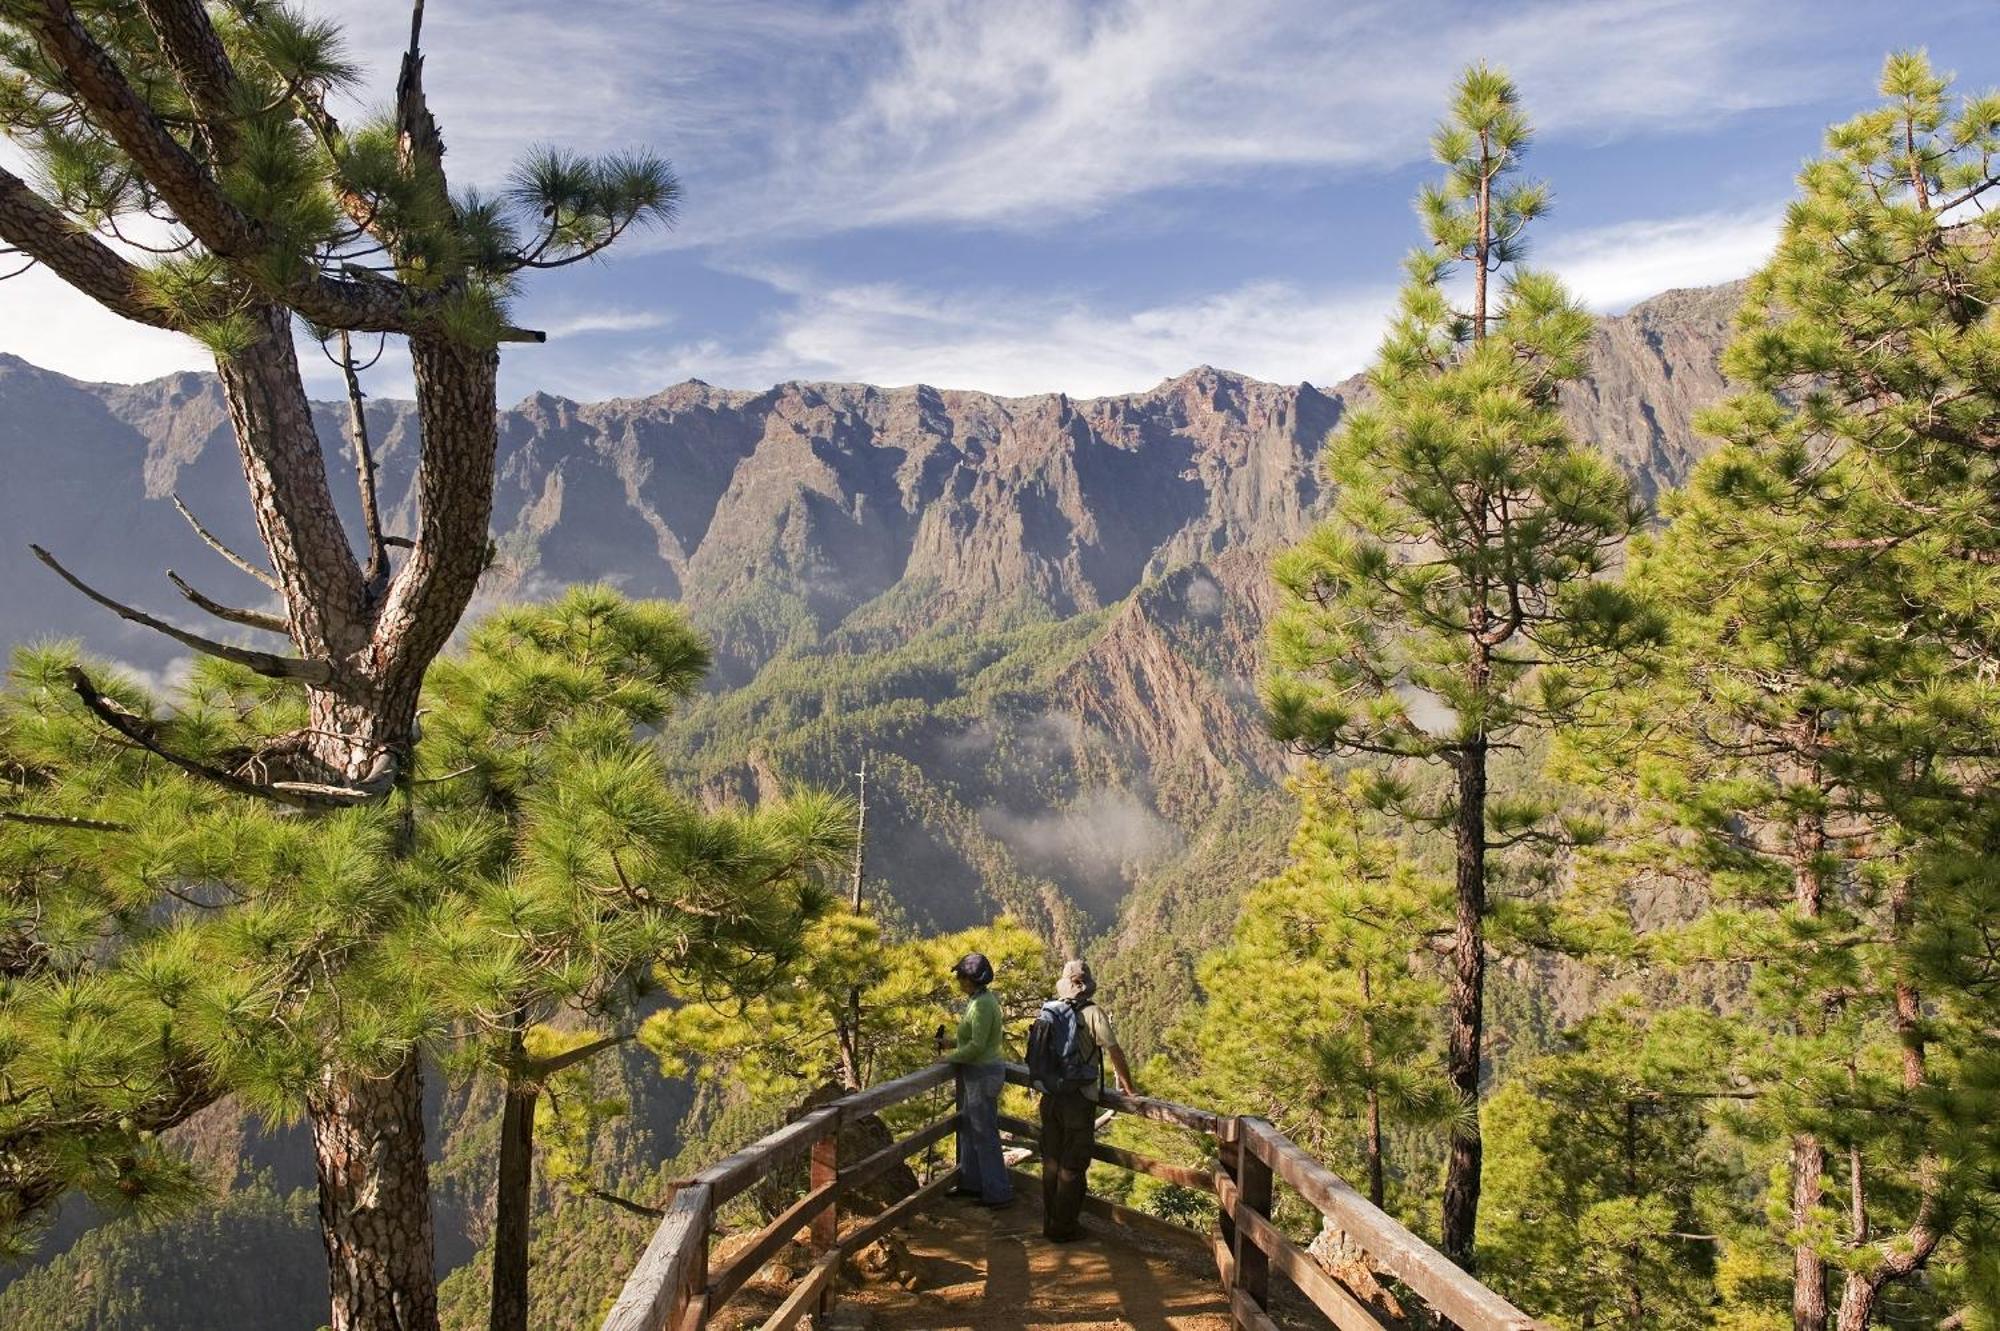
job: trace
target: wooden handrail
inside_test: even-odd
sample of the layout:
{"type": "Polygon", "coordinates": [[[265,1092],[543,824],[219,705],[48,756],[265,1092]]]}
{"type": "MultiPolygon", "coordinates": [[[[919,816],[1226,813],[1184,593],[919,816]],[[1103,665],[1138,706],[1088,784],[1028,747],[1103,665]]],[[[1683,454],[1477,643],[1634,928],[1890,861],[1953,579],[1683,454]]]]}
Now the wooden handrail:
{"type": "Polygon", "coordinates": [[[662,1331],[670,1326],[687,1285],[695,1239],[705,1235],[710,1219],[710,1191],[705,1185],[695,1184],[677,1192],[638,1263],[633,1268],[621,1294],[602,1324],[602,1331],[662,1331]]]}
{"type": "Polygon", "coordinates": [[[715,1206],[720,1207],[772,1170],[804,1155],[815,1141],[838,1129],[840,1114],[836,1105],[828,1105],[812,1112],[723,1159],[696,1176],[694,1182],[707,1184],[713,1190],[715,1206]]]}
{"type": "MultiPolygon", "coordinates": [[[[1251,1208],[1239,1207],[1236,1186],[1226,1175],[1217,1177],[1216,1194],[1220,1205],[1232,1215],[1237,1226],[1270,1260],[1271,1266],[1286,1275],[1342,1331],[1384,1331],[1373,1311],[1281,1232],[1270,1220],[1251,1208]]],[[[1223,1276],[1226,1285],[1234,1285],[1233,1273],[1223,1276]]]]}
{"type": "MultiPolygon", "coordinates": [[[[601,1326],[601,1331],[686,1331],[699,1328],[801,1226],[838,1202],[840,1196],[881,1175],[894,1164],[952,1132],[958,1119],[955,1113],[908,1136],[814,1188],[764,1229],[730,1267],[711,1279],[706,1256],[708,1233],[717,1210],[767,1174],[813,1151],[837,1140],[841,1127],[954,1081],[954,1067],[942,1062],[821,1106],[715,1163],[679,1188],[647,1247],[601,1326]]],[[[925,1188],[919,1195],[928,1201],[938,1189],[925,1188]]],[[[898,1217],[908,1212],[892,1207],[898,1217]]]]}
{"type": "Polygon", "coordinates": [[[856,1092],[831,1103],[830,1107],[839,1109],[843,1122],[851,1122],[907,1101],[928,1090],[949,1084],[954,1080],[955,1064],[939,1062],[904,1076],[856,1092]]]}
{"type": "Polygon", "coordinates": [[[1246,1116],[1239,1120],[1241,1145],[1349,1236],[1378,1264],[1464,1331],[1539,1331],[1539,1323],[1473,1278],[1437,1250],[1368,1201],[1342,1179],[1324,1167],[1264,1119],[1246,1116]]]}
{"type": "MultiPolygon", "coordinates": [[[[1105,1087],[1100,1093],[1099,1106],[1129,1116],[1172,1125],[1225,1140],[1233,1140],[1233,1119],[1212,1112],[1146,1096],[1129,1096],[1105,1087]]],[[[1031,1080],[1024,1064],[1009,1063],[1005,1065],[1008,1082],[1028,1088],[1031,1080]]]]}
{"type": "MultiPolygon", "coordinates": [[[[842,1127],[954,1081],[954,1066],[941,1063],[827,1103],[711,1166],[678,1190],[601,1331],[699,1331],[772,1255],[810,1222],[818,1260],[764,1325],[764,1331],[785,1331],[824,1299],[840,1266],[857,1251],[941,1196],[955,1176],[947,1172],[844,1236],[838,1234],[839,1199],[955,1130],[960,1117],[953,1112],[842,1168],[835,1148],[842,1127]],[[707,1254],[708,1234],[718,1208],[779,1167],[811,1152],[813,1165],[806,1193],[754,1236],[723,1271],[710,1276],[707,1254]]],[[[1271,1220],[1273,1182],[1283,1181],[1356,1243],[1371,1261],[1464,1331],[1541,1331],[1540,1324],[1487,1288],[1382,1211],[1262,1118],[1226,1115],[1173,1102],[1105,1090],[1101,1108],[1202,1134],[1217,1143],[1213,1170],[1195,1169],[1106,1144],[1095,1145],[1092,1158],[1213,1196],[1219,1204],[1219,1230],[1209,1237],[1092,1197],[1089,1209],[1129,1227],[1183,1235],[1212,1247],[1234,1325],[1243,1331],[1271,1329],[1268,1282],[1272,1271],[1286,1278],[1343,1331],[1382,1331],[1379,1314],[1284,1235],[1271,1220]]],[[[1033,1143],[1037,1125],[1003,1116],[1002,1128],[1033,1143]]],[[[1007,1064],[1007,1080],[1027,1086],[1026,1067],[1007,1064]]]]}

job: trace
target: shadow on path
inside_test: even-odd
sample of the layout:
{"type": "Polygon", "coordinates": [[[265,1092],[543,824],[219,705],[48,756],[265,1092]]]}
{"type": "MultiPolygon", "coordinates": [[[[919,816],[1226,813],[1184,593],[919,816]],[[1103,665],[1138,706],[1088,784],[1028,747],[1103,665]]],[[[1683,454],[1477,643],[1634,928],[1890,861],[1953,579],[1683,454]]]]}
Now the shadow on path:
{"type": "Polygon", "coordinates": [[[879,1331],[1217,1331],[1229,1331],[1226,1304],[1210,1272],[1199,1269],[1193,1259],[1146,1250],[1096,1227],[1085,1240],[1065,1245],[1050,1244],[1041,1236],[1039,1207],[1027,1198],[999,1212],[952,1203],[913,1224],[903,1236],[925,1279],[921,1291],[912,1294],[895,1288],[867,1288],[842,1297],[869,1309],[879,1331]]]}

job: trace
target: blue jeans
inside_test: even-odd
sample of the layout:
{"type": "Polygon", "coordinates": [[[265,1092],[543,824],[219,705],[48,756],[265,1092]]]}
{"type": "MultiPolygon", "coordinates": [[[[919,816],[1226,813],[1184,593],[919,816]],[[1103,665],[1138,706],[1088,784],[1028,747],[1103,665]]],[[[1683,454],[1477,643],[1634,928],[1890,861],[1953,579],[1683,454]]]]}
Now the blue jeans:
{"type": "Polygon", "coordinates": [[[999,1062],[962,1066],[961,1124],[957,1137],[958,1187],[977,1192],[986,1203],[999,1204],[1013,1200],[1012,1184],[1002,1155],[997,1121],[1001,1091],[1005,1083],[1005,1066],[999,1062]]]}

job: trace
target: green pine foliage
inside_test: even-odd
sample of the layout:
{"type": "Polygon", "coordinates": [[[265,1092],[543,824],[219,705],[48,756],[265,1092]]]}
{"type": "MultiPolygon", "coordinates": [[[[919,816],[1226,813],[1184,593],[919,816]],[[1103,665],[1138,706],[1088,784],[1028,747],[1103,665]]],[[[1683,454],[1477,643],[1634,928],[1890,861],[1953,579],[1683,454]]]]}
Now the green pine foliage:
{"type": "Polygon", "coordinates": [[[1316,766],[1295,781],[1301,809],[1286,868],[1248,893],[1227,944],[1203,957],[1199,972],[1201,1002],[1174,1034],[1180,1072],[1170,1080],[1175,1099],[1263,1116],[1405,1220],[1422,1225],[1421,1213],[1434,1198],[1435,1139],[1458,1107],[1443,1074],[1438,1018],[1444,988],[1430,945],[1449,913],[1449,889],[1379,832],[1359,798],[1365,777],[1343,784],[1316,766]],[[1395,1159],[1396,1147],[1418,1140],[1410,1158],[1395,1159]]]}
{"type": "Polygon", "coordinates": [[[2000,177],[2000,95],[1958,96],[1920,53],[1897,53],[1884,64],[1882,105],[1832,130],[1826,155],[1808,166],[1776,259],[1754,284],[1728,368],[1754,390],[1715,413],[1711,425],[1738,451],[1783,469],[1781,499],[1823,526],[1814,571],[1827,588],[1823,612],[1868,626],[1868,648],[1838,666],[1859,700],[1846,725],[1855,755],[1851,780],[1909,837],[1905,888],[1891,908],[1899,1046],[1919,1058],[1893,1078],[1884,1113],[1930,1112],[1916,1159],[1923,1183],[1903,1198],[1908,1227],[1854,1255],[1842,1296],[1865,1304],[1884,1283],[1922,1277],[1925,1249],[1960,1225],[1988,1299],[2000,1298],[1990,1265],[1991,1162],[2000,1157],[1986,1109],[1997,1075],[1991,1044],[1993,960],[1985,940],[2000,902],[1990,853],[2000,816],[1993,797],[1996,651],[2000,651],[2000,528],[1991,503],[2000,472],[2000,406],[1993,369],[2000,341],[1991,313],[2000,282],[1995,216],[1983,205],[2000,177]]]}
{"type": "Polygon", "coordinates": [[[1530,1062],[1497,1091],[1485,1109],[1488,1157],[1481,1240],[1482,1267],[1514,1301],[1554,1326],[1575,1329],[1611,1326],[1686,1331],[1713,1326],[1718,1264],[1746,1224],[1740,1156],[1714,1126],[1713,1101],[1707,1098],[1717,1021],[1710,1015],[1686,1010],[1657,1015],[1625,1002],[1594,1016],[1567,1033],[1560,1048],[1530,1062]]]}
{"type": "Polygon", "coordinates": [[[1587,669],[1642,655],[1659,636],[1657,620],[1605,573],[1640,517],[1623,479],[1607,459],[1572,438],[1558,413],[1560,390],[1583,374],[1591,319],[1553,277],[1521,267],[1526,227],[1548,207],[1544,188],[1516,180],[1531,135],[1511,80],[1481,65],[1465,72],[1432,149],[1447,175],[1418,199],[1429,243],[1412,254],[1398,310],[1369,377],[1375,398],[1349,414],[1329,446],[1326,467],[1337,492],[1331,517],[1273,567],[1283,599],[1269,631],[1273,670],[1265,690],[1271,732],[1314,756],[1361,758],[1373,775],[1371,801],[1410,827],[1451,836],[1456,888],[1447,1065],[1461,1105],[1444,1200],[1446,1250],[1470,1262],[1478,1201],[1487,923],[1498,884],[1487,854],[1582,841],[1597,829],[1527,787],[1490,792],[1493,755],[1580,719],[1587,669]],[[1466,307],[1452,280],[1469,263],[1472,289],[1466,307]]]}
{"type": "MultiPolygon", "coordinates": [[[[0,992],[0,1076],[36,1091],[0,1105],[11,1196],[46,1204],[71,1186],[128,1206],[185,1198],[185,1170],[153,1140],[149,1114],[173,1122],[183,1084],[223,1087],[261,1116],[289,1122],[326,1067],[390,1069],[415,1049],[439,1057],[462,1077],[490,1075],[524,1094],[637,1033],[636,1001],[660,982],[752,992],[782,973],[801,947],[800,931],[827,903],[821,874],[846,864],[855,834],[849,802],[808,792],[749,810],[707,811],[676,788],[649,735],[700,682],[707,650],[671,608],[581,587],[554,603],[495,614],[432,677],[429,724],[412,779],[392,805],[300,818],[197,782],[112,739],[79,705],[63,652],[25,654],[0,707],[17,789],[0,830],[9,870],[8,972],[0,992]],[[56,822],[83,805],[93,809],[89,825],[56,822]]],[[[179,752],[219,756],[301,709],[297,696],[237,668],[204,662],[176,707],[121,689],[122,704],[149,717],[179,752]]],[[[7,1218],[22,1239],[36,1216],[25,1206],[7,1218]]]]}
{"type": "Polygon", "coordinates": [[[1690,923],[1641,937],[1627,957],[1722,995],[1730,1039],[1714,1042],[1710,1088],[1735,1087],[1710,1117],[1766,1175],[1759,1226],[1742,1231],[1718,1267],[1716,1326],[1934,1324],[1979,1280],[1991,1139],[1972,1126],[1989,1072],[1982,935],[1992,917],[1990,848],[1995,564],[1993,358],[1994,223],[1973,205],[1995,182],[1996,99],[1956,101],[1920,54],[1886,61],[1883,105],[1829,131],[1827,154],[1806,166],[1775,257],[1751,282],[1725,367],[1746,389],[1702,418],[1723,445],[1665,507],[1671,525],[1636,549],[1629,576],[1671,624],[1662,673],[1642,690],[1604,695],[1603,726],[1580,731],[1567,747],[1630,814],[1627,846],[1606,862],[1647,879],[1684,883],[1702,909],[1690,923]]]}
{"type": "Polygon", "coordinates": [[[669,1008],[649,1018],[642,1038],[662,1059],[662,1072],[724,1084],[733,1101],[755,1116],[776,1122],[813,1092],[842,1082],[842,1040],[852,994],[859,993],[858,1081],[871,1086],[934,1062],[933,1036],[939,1025],[954,1031],[962,1000],[949,968],[972,950],[985,952],[995,967],[994,991],[1015,1034],[1014,1057],[1023,1054],[1020,1032],[1052,989],[1054,970],[1043,940],[1005,916],[986,926],[943,935],[909,936],[886,930],[871,914],[842,910],[821,916],[807,931],[797,964],[778,982],[755,989],[720,990],[668,985],[669,1008]]]}

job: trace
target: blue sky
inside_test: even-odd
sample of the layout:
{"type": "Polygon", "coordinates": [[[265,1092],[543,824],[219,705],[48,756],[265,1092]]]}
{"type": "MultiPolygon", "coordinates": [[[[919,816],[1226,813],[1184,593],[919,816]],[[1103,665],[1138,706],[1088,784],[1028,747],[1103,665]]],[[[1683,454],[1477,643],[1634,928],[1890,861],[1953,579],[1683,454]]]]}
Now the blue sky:
{"type": "MultiPolygon", "coordinates": [[[[749,389],[792,378],[1089,394],[1135,390],[1204,362],[1280,381],[1332,382],[1365,364],[1415,228],[1408,200],[1428,174],[1424,144],[1456,69],[1483,56],[1514,72],[1540,135],[1530,166],[1553,185],[1558,208],[1536,233],[1536,261],[1558,269],[1594,307],[1613,311],[1657,290],[1741,276],[1766,252],[1797,169],[1828,123],[1868,104],[1884,51],[1922,45],[1969,90],[2000,83],[2000,4],[1979,0],[1906,5],[1864,0],[1018,0],[429,0],[426,74],[457,184],[497,183],[520,146],[545,140],[593,151],[647,144],[674,160],[687,193],[681,223],[592,266],[541,275],[519,304],[521,321],[550,329],[550,345],[506,351],[503,401],[540,389],[579,399],[646,394],[688,377],[749,389]]],[[[92,311],[34,274],[0,289],[0,348],[79,377],[130,380],[204,364],[199,348],[92,311]]],[[[384,100],[406,24],[407,0],[312,0],[308,7],[339,14],[375,77],[361,100],[384,100]]],[[[371,388],[406,392],[407,375],[391,358],[371,388]]]]}

